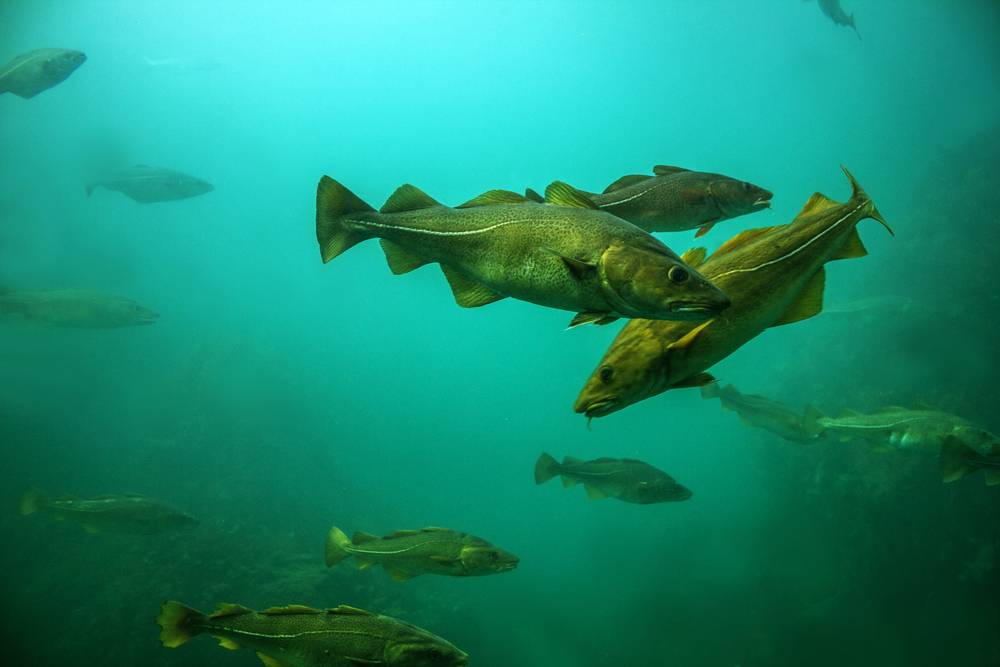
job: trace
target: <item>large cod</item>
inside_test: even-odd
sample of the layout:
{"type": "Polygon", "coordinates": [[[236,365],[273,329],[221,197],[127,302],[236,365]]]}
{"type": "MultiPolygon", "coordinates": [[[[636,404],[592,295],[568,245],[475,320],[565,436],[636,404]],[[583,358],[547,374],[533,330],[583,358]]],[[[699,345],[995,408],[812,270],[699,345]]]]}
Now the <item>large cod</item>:
{"type": "Polygon", "coordinates": [[[509,297],[578,313],[570,325],[611,322],[619,317],[703,321],[729,306],[728,298],[652,235],[612,215],[598,211],[594,203],[564,183],[553,183],[546,191],[546,204],[536,204],[513,192],[494,190],[455,208],[443,206],[410,184],[399,187],[378,212],[332,178],[322,177],[317,190],[317,237],[324,263],[366,239],[379,237],[392,273],[403,274],[429,263],[439,262],[460,307],[478,307],[509,297]]]}
{"type": "Polygon", "coordinates": [[[590,418],[603,416],[673,388],[702,386],[715,380],[705,371],[768,328],[807,319],[821,312],[825,278],[824,263],[834,260],[861,257],[868,254],[855,229],[859,220],[872,217],[889,228],[868,195],[844,168],[852,187],[851,199],[842,205],[818,193],[812,195],[796,218],[789,224],[743,231],[725,243],[706,261],[704,248],[690,250],[684,255],[732,298],[732,305],[724,314],[701,324],[675,323],[636,319],[628,323],[618,335],[578,396],[574,409],[590,418]]]}
{"type": "Polygon", "coordinates": [[[223,648],[234,650],[244,647],[253,649],[266,667],[359,667],[375,665],[390,667],[460,667],[467,664],[469,656],[447,641],[427,631],[399,620],[346,605],[324,610],[295,605],[271,608],[259,613],[237,604],[224,604],[208,616],[173,600],[163,604],[156,622],[161,627],[160,640],[165,647],[178,648],[196,635],[206,633],[216,637],[223,648]]]}

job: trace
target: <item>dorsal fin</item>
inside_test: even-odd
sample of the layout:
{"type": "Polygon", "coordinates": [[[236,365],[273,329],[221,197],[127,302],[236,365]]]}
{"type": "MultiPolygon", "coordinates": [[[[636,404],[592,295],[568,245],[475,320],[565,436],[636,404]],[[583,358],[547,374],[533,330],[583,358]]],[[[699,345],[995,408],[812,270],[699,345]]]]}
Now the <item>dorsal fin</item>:
{"type": "Polygon", "coordinates": [[[468,208],[482,206],[500,205],[521,204],[528,202],[527,198],[513,191],[498,189],[487,191],[460,205],[454,208],[468,208]]]}
{"type": "Polygon", "coordinates": [[[663,165],[657,165],[652,168],[655,175],[662,176],[689,171],[691,170],[675,166],[663,165]]]}
{"type": "Polygon", "coordinates": [[[758,237],[776,228],[777,227],[764,227],[760,228],[750,229],[739,233],[732,237],[724,243],[713,253],[713,257],[715,257],[747,244],[758,237]]]}
{"type": "Polygon", "coordinates": [[[428,263],[430,261],[411,252],[407,249],[392,241],[383,238],[379,240],[381,246],[385,255],[388,265],[393,274],[400,275],[416,269],[428,263]]]}
{"type": "Polygon", "coordinates": [[[805,286],[795,301],[787,310],[777,322],[770,326],[778,326],[797,322],[815,316],[822,311],[824,289],[825,285],[825,270],[821,267],[805,286]]]}
{"type": "Polygon", "coordinates": [[[302,605],[293,604],[279,607],[271,607],[260,613],[267,615],[285,615],[308,614],[318,614],[323,613],[322,610],[317,609],[302,605]]]}
{"type": "Polygon", "coordinates": [[[354,533],[352,540],[353,544],[357,545],[373,541],[379,539],[378,537],[372,534],[363,531],[359,531],[354,533]]]}
{"type": "Polygon", "coordinates": [[[530,201],[537,203],[544,203],[544,197],[532,188],[526,188],[525,193],[525,198],[530,201]]]}
{"type": "Polygon", "coordinates": [[[327,613],[331,614],[348,615],[375,616],[376,614],[359,608],[348,605],[340,605],[336,607],[328,609],[327,613]]]}
{"type": "Polygon", "coordinates": [[[630,186],[653,178],[652,176],[632,174],[623,176],[610,184],[604,189],[603,193],[607,194],[630,186]]]}
{"type": "Polygon", "coordinates": [[[693,268],[700,266],[705,260],[707,251],[705,247],[696,247],[686,250],[681,256],[682,261],[693,268]]]}
{"type": "Polygon", "coordinates": [[[420,532],[453,532],[452,530],[447,528],[435,526],[429,526],[421,529],[420,532]]]}
{"type": "Polygon", "coordinates": [[[587,209],[597,209],[596,204],[582,193],[566,183],[559,181],[554,181],[545,189],[545,201],[550,204],[571,207],[587,209]]]}
{"type": "Polygon", "coordinates": [[[253,610],[239,604],[225,603],[221,603],[217,609],[208,616],[209,619],[215,619],[233,616],[253,613],[253,610]]]}
{"type": "Polygon", "coordinates": [[[801,210],[794,219],[793,223],[801,218],[812,216],[842,205],[817,192],[809,198],[801,210]]]}
{"type": "Polygon", "coordinates": [[[393,213],[397,213],[441,206],[441,204],[419,189],[412,185],[408,184],[404,184],[395,190],[382,207],[379,212],[384,214],[393,213]]]}
{"type": "Polygon", "coordinates": [[[571,465],[583,463],[582,459],[572,456],[566,455],[563,460],[563,465],[571,465]]]}

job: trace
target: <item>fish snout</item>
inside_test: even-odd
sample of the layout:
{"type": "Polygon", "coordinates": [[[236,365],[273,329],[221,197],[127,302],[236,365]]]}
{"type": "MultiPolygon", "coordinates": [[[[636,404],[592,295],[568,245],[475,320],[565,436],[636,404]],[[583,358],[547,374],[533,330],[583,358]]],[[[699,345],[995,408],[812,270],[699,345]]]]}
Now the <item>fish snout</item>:
{"type": "Polygon", "coordinates": [[[756,194],[757,196],[752,205],[753,209],[757,210],[765,208],[770,208],[771,204],[771,200],[773,197],[773,193],[762,188],[757,188],[758,192],[756,194]]]}
{"type": "Polygon", "coordinates": [[[611,413],[618,409],[618,399],[614,397],[610,397],[592,401],[588,399],[580,398],[574,407],[574,411],[579,414],[583,414],[589,419],[597,417],[601,417],[611,413]]]}

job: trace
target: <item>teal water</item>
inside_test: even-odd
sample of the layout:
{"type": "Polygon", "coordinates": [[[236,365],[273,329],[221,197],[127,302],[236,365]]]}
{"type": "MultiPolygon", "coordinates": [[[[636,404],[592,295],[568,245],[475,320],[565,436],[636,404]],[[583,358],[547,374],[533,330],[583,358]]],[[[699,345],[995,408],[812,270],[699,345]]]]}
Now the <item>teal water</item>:
{"type": "Polygon", "coordinates": [[[997,157],[1000,152],[1000,15],[994,2],[844,2],[863,38],[831,23],[813,2],[486,3],[46,2],[15,0],[0,4],[0,60],[49,45],[83,50],[89,58],[68,80],[30,100],[0,95],[0,286],[21,289],[89,288],[127,296],[161,313],[153,326],[100,330],[63,329],[0,317],[0,497],[3,654],[24,665],[255,665],[253,653],[222,651],[207,637],[171,651],[160,646],[154,621],[162,601],[175,598],[205,611],[225,601],[257,608],[294,603],[325,607],[346,603],[401,617],[451,640],[482,667],[555,666],[1000,665],[1000,495],[978,474],[944,486],[933,457],[878,453],[859,443],[793,444],[748,427],[693,390],[674,390],[587,425],[572,403],[620,325],[564,330],[571,314],[508,299],[479,309],[459,309],[436,267],[393,277],[374,241],[322,265],[315,241],[315,183],[329,173],[377,208],[399,184],[411,182],[442,202],[456,204],[490,188],[542,188],[555,178],[596,191],[622,175],[669,163],[748,180],[774,191],[773,209],[723,223],[698,242],[691,232],[657,235],[677,252],[702,242],[712,249],[740,230],[789,222],[814,190],[844,202],[850,191],[838,165],[848,165],[897,232],[893,239],[871,220],[858,227],[871,255],[827,267],[827,303],[887,295],[910,297],[919,309],[845,317],[823,316],[763,333],[711,371],[742,390],[828,411],[930,403],[998,431],[996,338],[997,157]],[[478,534],[521,557],[515,572],[469,579],[424,576],[401,584],[376,571],[323,567],[322,539],[331,525],[377,533],[437,524],[478,534]],[[79,526],[17,515],[18,498],[27,486],[83,496],[132,491],[160,499],[201,519],[195,529],[147,536],[84,533],[79,526]],[[695,493],[686,502],[644,506],[587,499],[582,490],[532,484],[532,466],[542,451],[585,458],[636,457],[663,469],[695,493]],[[167,166],[211,181],[215,192],[179,202],[142,205],[103,189],[86,198],[83,185],[100,169],[139,163],[167,166]],[[144,59],[193,58],[209,67],[150,68],[144,59]]]}

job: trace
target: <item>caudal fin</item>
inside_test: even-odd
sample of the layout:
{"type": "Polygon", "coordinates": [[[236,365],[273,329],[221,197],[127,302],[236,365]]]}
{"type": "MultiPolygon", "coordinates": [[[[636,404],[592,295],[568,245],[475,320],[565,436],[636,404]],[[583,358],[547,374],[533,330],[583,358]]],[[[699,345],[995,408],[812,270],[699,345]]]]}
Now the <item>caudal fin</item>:
{"type": "Polygon", "coordinates": [[[559,473],[559,464],[552,456],[547,453],[543,453],[538,459],[535,465],[534,472],[535,483],[540,484],[544,483],[551,479],[559,473]]]}
{"type": "Polygon", "coordinates": [[[366,239],[366,235],[345,225],[344,217],[353,213],[374,212],[372,208],[341,184],[328,176],[323,176],[318,184],[317,195],[316,232],[323,262],[328,262],[354,245],[366,239]]]}
{"type": "Polygon", "coordinates": [[[841,168],[847,177],[852,188],[852,201],[865,200],[867,203],[865,212],[866,216],[876,220],[885,227],[890,234],[894,236],[894,232],[882,215],[878,210],[868,194],[863,189],[845,166],[841,165],[841,168]]]}
{"type": "Polygon", "coordinates": [[[351,556],[351,552],[347,548],[353,543],[342,530],[334,526],[330,530],[327,536],[325,546],[325,562],[327,567],[331,567],[351,556]]]}
{"type": "Polygon", "coordinates": [[[155,622],[161,627],[160,640],[165,647],[174,648],[181,646],[193,637],[201,632],[200,628],[194,627],[197,623],[205,620],[205,615],[177,601],[167,601],[161,607],[161,611],[155,622]]]}
{"type": "Polygon", "coordinates": [[[34,514],[45,507],[47,503],[46,497],[38,490],[34,488],[29,488],[23,495],[19,504],[19,515],[24,516],[34,514]]]}

